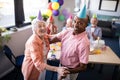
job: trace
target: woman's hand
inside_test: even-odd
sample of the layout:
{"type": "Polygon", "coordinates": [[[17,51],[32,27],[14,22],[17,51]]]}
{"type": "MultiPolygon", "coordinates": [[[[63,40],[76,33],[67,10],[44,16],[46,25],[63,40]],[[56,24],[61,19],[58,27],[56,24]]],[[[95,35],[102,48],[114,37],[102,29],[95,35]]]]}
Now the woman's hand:
{"type": "Polygon", "coordinates": [[[65,75],[70,73],[67,69],[66,67],[59,67],[58,66],[57,71],[60,76],[67,76],[65,75]]]}

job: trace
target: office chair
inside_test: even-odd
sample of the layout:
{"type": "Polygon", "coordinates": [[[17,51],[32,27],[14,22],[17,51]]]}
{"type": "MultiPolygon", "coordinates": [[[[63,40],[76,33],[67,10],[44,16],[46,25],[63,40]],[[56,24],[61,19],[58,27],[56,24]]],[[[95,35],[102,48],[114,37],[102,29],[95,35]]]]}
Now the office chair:
{"type": "Polygon", "coordinates": [[[20,80],[23,80],[23,77],[21,72],[22,63],[24,58],[24,55],[21,55],[16,57],[16,56],[12,53],[11,49],[6,45],[3,46],[3,52],[14,66],[16,71],[17,71],[16,78],[15,79],[18,80],[18,77],[20,80]],[[21,77],[22,77],[22,78],[21,77]],[[21,78],[21,79],[20,78],[21,78]]]}

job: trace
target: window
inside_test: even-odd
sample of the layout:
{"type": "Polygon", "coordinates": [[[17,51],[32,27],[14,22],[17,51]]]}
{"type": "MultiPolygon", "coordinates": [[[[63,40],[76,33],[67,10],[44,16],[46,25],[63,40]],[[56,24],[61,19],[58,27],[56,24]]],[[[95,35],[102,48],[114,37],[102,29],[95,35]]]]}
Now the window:
{"type": "Polygon", "coordinates": [[[15,25],[15,19],[14,16],[15,18],[14,13],[14,0],[0,0],[0,26],[5,27],[11,26],[15,25]]]}
{"type": "Polygon", "coordinates": [[[32,16],[36,16],[38,15],[38,11],[41,10],[41,12],[44,12],[46,10],[48,2],[48,0],[0,0],[0,26],[5,27],[10,27],[14,26],[19,27],[25,26],[22,24],[25,24],[29,22],[30,24],[30,18],[28,17],[32,16]]]}
{"type": "Polygon", "coordinates": [[[30,18],[28,17],[33,16],[37,16],[40,9],[42,13],[43,12],[46,10],[48,4],[48,0],[33,0],[35,1],[31,0],[24,0],[24,8],[25,18],[25,22],[30,22],[30,18]]]}

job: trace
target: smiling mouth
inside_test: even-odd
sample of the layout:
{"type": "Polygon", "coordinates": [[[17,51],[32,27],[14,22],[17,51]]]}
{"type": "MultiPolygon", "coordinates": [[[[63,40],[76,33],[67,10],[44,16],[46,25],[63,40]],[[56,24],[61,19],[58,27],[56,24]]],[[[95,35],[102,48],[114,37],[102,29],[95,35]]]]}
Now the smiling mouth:
{"type": "Polygon", "coordinates": [[[45,33],[46,31],[45,30],[41,30],[41,33],[45,33]]]}

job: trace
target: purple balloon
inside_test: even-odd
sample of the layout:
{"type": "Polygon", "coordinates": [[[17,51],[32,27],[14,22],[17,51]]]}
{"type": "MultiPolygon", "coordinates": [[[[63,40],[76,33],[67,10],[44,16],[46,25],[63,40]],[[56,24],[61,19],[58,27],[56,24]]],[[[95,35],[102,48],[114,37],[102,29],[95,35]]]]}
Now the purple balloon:
{"type": "Polygon", "coordinates": [[[63,0],[58,0],[59,5],[62,6],[64,2],[63,0]]]}
{"type": "Polygon", "coordinates": [[[65,17],[68,13],[69,12],[65,9],[64,10],[63,8],[62,13],[65,17]]]}
{"type": "Polygon", "coordinates": [[[58,16],[59,14],[59,10],[54,10],[52,11],[54,16],[58,16]]]}
{"type": "Polygon", "coordinates": [[[65,17],[66,21],[69,17],[69,14],[66,14],[65,17]]]}

